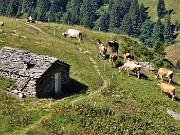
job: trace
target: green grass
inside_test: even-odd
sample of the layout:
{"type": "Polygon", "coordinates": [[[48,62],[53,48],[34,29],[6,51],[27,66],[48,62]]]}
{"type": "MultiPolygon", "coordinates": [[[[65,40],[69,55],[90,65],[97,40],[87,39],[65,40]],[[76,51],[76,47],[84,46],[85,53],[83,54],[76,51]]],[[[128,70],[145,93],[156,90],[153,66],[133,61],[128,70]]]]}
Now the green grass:
{"type": "MultiPolygon", "coordinates": [[[[179,8],[180,8],[179,4],[179,0],[172,0],[174,1],[170,0],[164,0],[165,4],[165,6],[166,10],[170,10],[173,9],[174,11],[172,14],[171,18],[173,23],[174,22],[177,20],[179,20],[180,22],[180,15],[179,8]]],[[[157,16],[157,6],[158,0],[139,0],[139,3],[142,3],[146,6],[144,7],[149,7],[148,12],[149,12],[149,16],[151,16],[151,20],[152,18],[155,22],[156,21],[158,17],[157,16]]]]}
{"type": "MultiPolygon", "coordinates": [[[[24,24],[27,20],[1,17],[0,18],[5,24],[2,28],[3,32],[0,35],[0,39],[6,42],[4,43],[0,43],[0,48],[7,46],[30,50],[35,53],[49,55],[55,57],[68,63],[71,65],[70,76],[75,82],[68,87],[67,91],[77,90],[80,86],[75,83],[83,84],[88,89],[84,92],[57,100],[49,99],[26,98],[23,102],[18,102],[13,98],[6,95],[6,88],[14,83],[7,79],[0,77],[0,118],[3,122],[0,123],[0,134],[15,135],[30,135],[69,134],[77,135],[82,134],[160,134],[175,135],[179,134],[180,128],[180,121],[176,121],[167,114],[167,109],[171,109],[180,115],[180,101],[173,101],[164,94],[161,95],[160,89],[156,85],[158,81],[151,72],[143,70],[144,78],[138,79],[132,72],[130,77],[127,77],[127,73],[119,73],[117,68],[113,68],[109,65],[109,61],[96,58],[97,50],[96,40],[99,39],[107,46],[107,41],[117,38],[120,44],[120,53],[122,56],[124,49],[130,49],[136,53],[141,50],[145,51],[135,60],[142,61],[147,60],[147,57],[143,54],[147,51],[144,47],[142,43],[135,39],[122,35],[92,31],[79,26],[68,26],[59,24],[38,22],[34,25],[42,30],[47,34],[44,34],[36,29],[25,24],[24,24]],[[83,41],[79,42],[75,39],[63,38],[60,34],[69,28],[77,28],[83,32],[83,41]],[[26,36],[27,39],[16,37],[11,35],[12,30],[17,30],[22,35],[26,36]],[[104,81],[108,82],[106,86],[102,91],[101,88],[104,81]],[[93,65],[92,59],[95,63],[93,65]]],[[[180,96],[180,87],[178,84],[173,84],[177,89],[176,94],[179,100],[180,96]]],[[[179,74],[175,74],[174,79],[176,83],[180,80],[179,74]]],[[[174,72],[179,73],[179,71],[174,72]]]]}

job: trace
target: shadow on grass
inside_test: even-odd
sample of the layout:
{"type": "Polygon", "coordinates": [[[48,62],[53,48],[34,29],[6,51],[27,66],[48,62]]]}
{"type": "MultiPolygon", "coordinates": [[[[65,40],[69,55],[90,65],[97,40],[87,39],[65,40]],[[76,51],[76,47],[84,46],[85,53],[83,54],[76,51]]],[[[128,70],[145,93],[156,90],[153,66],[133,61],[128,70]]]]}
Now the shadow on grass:
{"type": "Polygon", "coordinates": [[[62,86],[62,93],[58,96],[52,97],[55,99],[61,99],[62,98],[71,96],[77,94],[83,94],[87,91],[88,87],[88,86],[85,85],[71,78],[70,77],[70,82],[66,85],[62,86]]]}
{"type": "Polygon", "coordinates": [[[149,77],[142,73],[140,73],[140,79],[148,80],[149,77]]]}
{"type": "MultiPolygon", "coordinates": [[[[174,101],[178,101],[179,103],[180,99],[180,98],[179,98],[175,96],[174,101]]],[[[171,99],[172,99],[172,95],[171,94],[167,94],[167,97],[171,99]]]]}

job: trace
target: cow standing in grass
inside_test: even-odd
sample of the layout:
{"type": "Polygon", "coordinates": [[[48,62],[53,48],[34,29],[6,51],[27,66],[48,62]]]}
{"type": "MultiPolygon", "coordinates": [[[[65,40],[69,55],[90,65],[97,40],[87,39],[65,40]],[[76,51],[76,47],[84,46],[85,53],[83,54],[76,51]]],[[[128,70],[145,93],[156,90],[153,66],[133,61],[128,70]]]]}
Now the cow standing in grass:
{"type": "Polygon", "coordinates": [[[82,40],[82,35],[81,31],[74,29],[68,29],[66,32],[62,33],[62,36],[66,37],[77,38],[79,41],[82,40]]]}
{"type": "Polygon", "coordinates": [[[173,82],[173,71],[163,68],[159,68],[156,74],[155,73],[155,78],[160,78],[161,80],[162,81],[163,81],[163,77],[170,79],[169,80],[169,84],[172,80],[173,82]]]}
{"type": "Polygon", "coordinates": [[[169,94],[172,96],[172,100],[174,100],[175,96],[175,94],[176,88],[173,86],[167,83],[163,83],[162,81],[159,81],[157,85],[159,86],[161,90],[161,95],[164,91],[164,93],[169,94]]]}
{"type": "Polygon", "coordinates": [[[115,68],[115,63],[119,57],[116,53],[113,53],[109,55],[109,60],[110,64],[114,66],[115,68]]]}
{"type": "Polygon", "coordinates": [[[115,53],[118,54],[118,51],[119,45],[117,41],[109,41],[108,43],[109,49],[111,53],[115,53]]]}
{"type": "Polygon", "coordinates": [[[124,61],[125,63],[127,59],[130,60],[134,60],[134,55],[133,55],[129,53],[125,53],[124,56],[124,61]]]}
{"type": "Polygon", "coordinates": [[[129,76],[129,72],[132,71],[136,74],[137,74],[138,78],[140,77],[140,70],[142,66],[140,65],[138,65],[138,63],[134,61],[126,61],[128,62],[124,63],[124,65],[120,67],[119,66],[119,71],[120,73],[123,69],[124,70],[128,72],[128,76],[129,76]]]}

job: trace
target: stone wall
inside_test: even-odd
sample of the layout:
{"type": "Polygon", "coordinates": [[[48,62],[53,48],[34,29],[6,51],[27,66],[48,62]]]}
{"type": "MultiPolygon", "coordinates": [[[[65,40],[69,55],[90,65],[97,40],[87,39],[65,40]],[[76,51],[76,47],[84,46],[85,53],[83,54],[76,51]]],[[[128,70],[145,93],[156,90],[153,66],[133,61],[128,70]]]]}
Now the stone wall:
{"type": "Polygon", "coordinates": [[[63,85],[69,82],[69,68],[62,65],[57,62],[53,64],[41,77],[41,78],[38,79],[36,85],[36,96],[40,98],[45,97],[51,97],[55,95],[55,74],[61,72],[61,84],[63,85]]]}

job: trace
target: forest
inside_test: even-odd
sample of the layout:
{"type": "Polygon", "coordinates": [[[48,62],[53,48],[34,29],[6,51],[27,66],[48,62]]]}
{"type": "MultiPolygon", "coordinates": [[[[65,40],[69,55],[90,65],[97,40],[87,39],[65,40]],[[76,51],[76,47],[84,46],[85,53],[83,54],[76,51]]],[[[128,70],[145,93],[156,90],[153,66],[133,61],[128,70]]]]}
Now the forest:
{"type": "Polygon", "coordinates": [[[151,16],[148,16],[148,8],[150,7],[145,7],[143,3],[139,3],[138,0],[5,0],[0,0],[0,16],[14,17],[19,18],[26,18],[30,15],[36,21],[48,22],[52,22],[65,24],[72,25],[81,25],[87,28],[99,31],[116,33],[130,36],[134,38],[138,38],[146,45],[151,48],[153,48],[156,41],[159,41],[166,46],[176,43],[176,39],[178,35],[177,31],[180,29],[180,24],[177,19],[174,25],[171,21],[171,14],[173,13],[173,9],[169,10],[166,10],[164,0],[158,0],[157,10],[157,14],[158,18],[155,22],[151,20],[151,16]]]}

